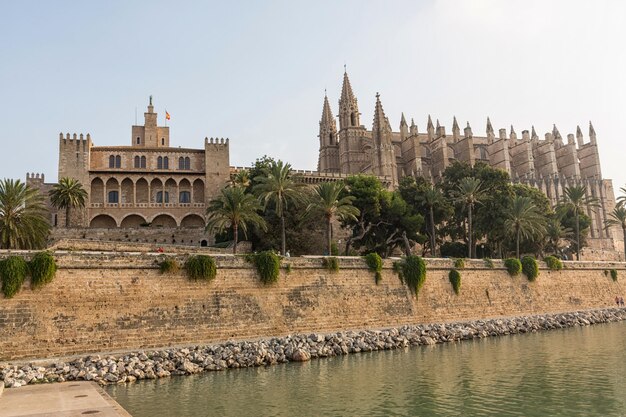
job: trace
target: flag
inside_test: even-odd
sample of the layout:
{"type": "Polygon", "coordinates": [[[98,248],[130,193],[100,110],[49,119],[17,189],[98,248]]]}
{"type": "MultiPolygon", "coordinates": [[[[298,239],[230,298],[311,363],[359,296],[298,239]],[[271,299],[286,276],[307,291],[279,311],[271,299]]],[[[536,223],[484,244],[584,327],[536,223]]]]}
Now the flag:
{"type": "Polygon", "coordinates": [[[165,114],[165,116],[166,120],[170,120],[170,118],[171,118],[169,113],[168,113],[166,109],[165,114]]]}

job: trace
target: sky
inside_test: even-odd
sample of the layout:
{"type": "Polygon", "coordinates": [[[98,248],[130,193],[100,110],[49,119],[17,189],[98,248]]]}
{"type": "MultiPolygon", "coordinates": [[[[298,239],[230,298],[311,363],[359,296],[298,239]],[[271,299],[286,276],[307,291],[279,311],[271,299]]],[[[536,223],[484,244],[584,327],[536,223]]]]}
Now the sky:
{"type": "Polygon", "coordinates": [[[248,166],[263,154],[286,160],[298,169],[316,169],[319,142],[317,138],[325,88],[335,115],[345,64],[362,114],[361,123],[371,129],[376,92],[380,92],[382,104],[394,130],[398,129],[402,111],[424,131],[429,113],[450,131],[453,115],[463,124],[469,120],[475,135],[483,136],[488,115],[496,129],[514,127],[518,134],[534,125],[541,138],[555,123],[564,138],[580,125],[588,142],[588,124],[591,119],[597,134],[603,177],[613,179],[615,189],[626,186],[624,122],[626,118],[626,1],[531,0],[333,1],[97,1],[0,1],[0,178],[25,178],[25,172],[45,173],[47,183],[57,179],[59,133],[90,133],[95,145],[129,145],[136,112],[141,125],[150,94],[162,126],[166,108],[170,115],[170,145],[201,149],[204,137],[229,137],[231,166],[248,166]]]}

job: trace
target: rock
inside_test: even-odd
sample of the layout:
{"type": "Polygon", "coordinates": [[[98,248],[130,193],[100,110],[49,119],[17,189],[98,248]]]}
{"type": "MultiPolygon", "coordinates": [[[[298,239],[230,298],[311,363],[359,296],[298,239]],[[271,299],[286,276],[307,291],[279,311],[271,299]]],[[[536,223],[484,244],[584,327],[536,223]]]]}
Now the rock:
{"type": "Polygon", "coordinates": [[[309,361],[311,358],[311,354],[307,351],[301,348],[299,348],[294,351],[290,358],[290,360],[294,361],[295,362],[302,362],[309,361]]]}
{"type": "Polygon", "coordinates": [[[116,382],[120,379],[117,376],[111,373],[107,373],[104,377],[103,379],[108,382],[116,382]]]}

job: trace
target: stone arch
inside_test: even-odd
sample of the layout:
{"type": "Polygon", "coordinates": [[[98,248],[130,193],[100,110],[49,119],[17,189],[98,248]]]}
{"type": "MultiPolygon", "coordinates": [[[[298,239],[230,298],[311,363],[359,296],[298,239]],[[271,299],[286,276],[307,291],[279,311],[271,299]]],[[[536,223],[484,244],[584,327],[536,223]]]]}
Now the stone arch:
{"type": "Polygon", "coordinates": [[[121,190],[120,203],[127,203],[131,204],[134,203],[134,186],[133,181],[129,178],[125,178],[121,183],[121,190]]]}
{"type": "Polygon", "coordinates": [[[150,184],[150,188],[151,192],[150,200],[153,204],[157,202],[157,193],[161,191],[163,191],[163,185],[162,181],[158,178],[154,178],[151,182],[150,184]]]}
{"type": "Polygon", "coordinates": [[[109,178],[106,183],[106,202],[114,204],[119,203],[119,184],[116,178],[109,178]]]}
{"type": "Polygon", "coordinates": [[[147,180],[145,178],[141,178],[137,180],[135,185],[136,193],[136,203],[150,203],[149,192],[149,188],[147,180]]]}
{"type": "Polygon", "coordinates": [[[179,191],[178,202],[181,203],[191,203],[191,184],[188,179],[183,179],[179,182],[178,187],[179,191]]]}
{"type": "Polygon", "coordinates": [[[190,214],[186,216],[181,220],[181,227],[192,228],[204,228],[205,226],[205,222],[203,218],[199,215],[195,214],[190,214]]]}
{"type": "Polygon", "coordinates": [[[145,218],[140,215],[136,214],[130,214],[123,219],[120,224],[121,229],[122,228],[137,228],[141,227],[141,225],[146,223],[146,222],[145,218]]]}
{"type": "Polygon", "coordinates": [[[90,198],[91,203],[96,203],[100,204],[104,203],[104,185],[103,180],[97,177],[93,179],[91,183],[90,198]]]}
{"type": "Polygon", "coordinates": [[[169,202],[172,203],[177,203],[178,201],[178,190],[177,192],[178,187],[176,181],[172,178],[170,178],[166,180],[165,185],[165,191],[168,193],[169,197],[169,202]]]}
{"type": "Polygon", "coordinates": [[[205,189],[204,182],[200,179],[196,179],[193,183],[193,202],[196,203],[204,203],[205,197],[204,193],[205,189]]]}
{"type": "Polygon", "coordinates": [[[117,224],[116,220],[112,217],[108,215],[104,214],[100,214],[91,219],[90,224],[90,228],[117,228],[117,224]]]}
{"type": "Polygon", "coordinates": [[[177,227],[177,223],[175,219],[171,215],[163,213],[156,215],[152,220],[152,226],[160,227],[173,228],[177,227]]]}

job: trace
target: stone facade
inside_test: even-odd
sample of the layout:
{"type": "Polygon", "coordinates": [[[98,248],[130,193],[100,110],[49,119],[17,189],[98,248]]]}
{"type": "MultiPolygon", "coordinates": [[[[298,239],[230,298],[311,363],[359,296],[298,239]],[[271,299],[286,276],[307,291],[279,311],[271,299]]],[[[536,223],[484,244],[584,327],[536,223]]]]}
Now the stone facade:
{"type": "MultiPolygon", "coordinates": [[[[58,178],[71,177],[81,182],[89,194],[85,210],[71,212],[70,227],[105,229],[136,229],[149,226],[156,228],[204,228],[206,203],[214,197],[230,178],[229,153],[229,140],[205,138],[203,149],[190,149],[170,146],[170,127],[157,126],[157,117],[151,99],[146,113],[144,126],[132,126],[130,146],[112,146],[98,147],[93,144],[90,134],[59,134],[59,163],[58,178]]],[[[47,194],[52,185],[44,183],[44,175],[27,174],[27,182],[47,194]]],[[[65,227],[65,213],[52,210],[51,223],[58,227],[65,227]]]]}
{"type": "MultiPolygon", "coordinates": [[[[626,274],[626,264],[605,262],[566,262],[563,271],[548,271],[541,262],[539,278],[531,283],[522,275],[510,278],[500,261],[494,261],[495,269],[487,268],[482,260],[466,261],[460,295],[456,296],[447,277],[454,261],[442,259],[427,259],[427,279],[417,299],[400,281],[392,269],[392,260],[385,260],[380,284],[376,285],[374,276],[361,258],[339,258],[340,270],[332,273],[323,267],[321,258],[290,258],[282,261],[291,265],[291,272],[282,269],[279,281],[271,286],[263,285],[251,265],[241,258],[226,255],[216,256],[218,266],[216,278],[212,282],[190,281],[183,274],[161,275],[157,267],[162,255],[148,254],[57,252],[55,256],[60,267],[53,282],[33,292],[27,283],[13,299],[0,299],[0,362],[20,358],[41,358],[86,353],[208,343],[234,339],[249,339],[266,336],[382,327],[571,311],[612,306],[616,295],[625,295],[621,280],[626,274]],[[620,278],[615,282],[603,271],[616,268],[620,278]]],[[[182,263],[186,256],[177,256],[182,263]]]]}
{"type": "Polygon", "coordinates": [[[324,97],[322,115],[319,125],[319,148],[318,169],[319,173],[347,176],[351,174],[366,173],[385,177],[392,188],[398,185],[399,179],[405,176],[423,176],[436,182],[441,178],[443,171],[455,161],[467,162],[471,165],[481,161],[493,167],[507,171],[514,182],[530,185],[543,191],[554,205],[559,201],[566,186],[585,185],[590,196],[597,198],[601,205],[598,209],[587,208],[591,221],[589,245],[599,249],[612,249],[622,247],[621,231],[604,228],[604,222],[615,206],[615,200],[612,181],[602,177],[595,129],[590,121],[588,142],[584,138],[581,128],[577,127],[576,134],[569,134],[564,140],[556,126],[540,140],[533,126],[530,132],[524,129],[519,138],[512,125],[509,132],[503,128],[496,133],[488,117],[485,136],[475,136],[468,122],[462,132],[455,116],[452,122],[451,135],[437,120],[435,125],[429,115],[425,131],[420,132],[412,118],[410,127],[402,113],[399,130],[394,132],[381,104],[380,95],[376,95],[373,124],[371,131],[361,124],[357,98],[352,89],[347,73],[344,73],[338,116],[339,124],[338,130],[327,96],[324,97]]]}

